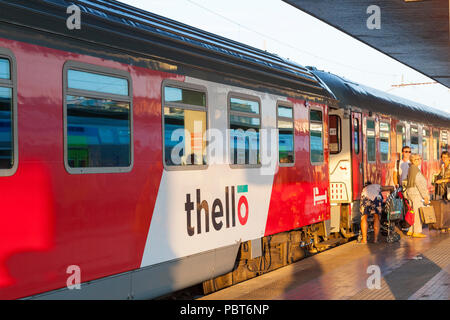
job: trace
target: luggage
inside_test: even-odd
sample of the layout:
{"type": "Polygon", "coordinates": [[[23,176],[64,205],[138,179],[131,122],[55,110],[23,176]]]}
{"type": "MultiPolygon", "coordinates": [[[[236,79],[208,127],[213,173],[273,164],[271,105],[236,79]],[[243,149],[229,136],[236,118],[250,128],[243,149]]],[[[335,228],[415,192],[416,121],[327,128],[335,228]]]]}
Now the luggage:
{"type": "Polygon", "coordinates": [[[429,228],[436,229],[441,229],[450,228],[450,203],[449,201],[441,200],[431,200],[431,205],[433,206],[435,214],[436,219],[436,223],[429,225],[429,228]]]}
{"type": "Polygon", "coordinates": [[[436,219],[434,208],[433,206],[424,206],[426,207],[421,207],[419,208],[419,212],[421,219],[422,223],[427,224],[433,224],[437,222],[436,219]]]}
{"type": "Polygon", "coordinates": [[[393,191],[395,192],[391,192],[389,196],[387,197],[384,209],[387,216],[387,221],[392,221],[399,220],[403,218],[403,199],[399,197],[398,191],[393,191]]]}

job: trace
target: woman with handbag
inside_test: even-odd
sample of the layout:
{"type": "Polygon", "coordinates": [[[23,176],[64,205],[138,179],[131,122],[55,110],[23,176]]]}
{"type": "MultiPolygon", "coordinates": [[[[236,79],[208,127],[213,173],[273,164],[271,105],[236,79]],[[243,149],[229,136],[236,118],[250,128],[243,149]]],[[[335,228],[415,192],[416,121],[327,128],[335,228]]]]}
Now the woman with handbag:
{"type": "Polygon", "coordinates": [[[427,236],[422,233],[422,224],[421,219],[419,213],[419,208],[423,207],[430,204],[430,199],[428,191],[426,178],[424,177],[419,168],[421,161],[421,157],[417,154],[413,154],[410,159],[411,165],[408,172],[407,179],[407,183],[406,196],[412,205],[415,215],[414,220],[414,224],[409,229],[407,235],[418,238],[424,238],[427,236]]]}

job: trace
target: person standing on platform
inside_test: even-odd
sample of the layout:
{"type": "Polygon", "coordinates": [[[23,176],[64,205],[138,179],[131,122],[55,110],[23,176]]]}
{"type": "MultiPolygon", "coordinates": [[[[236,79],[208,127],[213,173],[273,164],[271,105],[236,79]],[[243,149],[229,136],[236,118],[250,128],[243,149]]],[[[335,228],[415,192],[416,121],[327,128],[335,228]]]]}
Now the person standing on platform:
{"type": "Polygon", "coordinates": [[[411,164],[408,171],[407,180],[407,185],[406,196],[408,200],[412,203],[412,207],[414,211],[414,225],[409,228],[407,235],[418,238],[424,238],[427,236],[422,233],[422,224],[419,212],[419,208],[423,207],[426,205],[430,204],[430,199],[427,186],[427,180],[423,175],[420,170],[421,159],[420,155],[416,154],[412,154],[410,158],[411,164]]]}
{"type": "Polygon", "coordinates": [[[442,199],[446,199],[450,200],[448,197],[449,193],[450,173],[450,159],[449,154],[447,151],[443,151],[441,155],[442,164],[441,167],[441,171],[439,175],[437,180],[435,182],[438,186],[438,194],[444,198],[442,199]]]}
{"type": "Polygon", "coordinates": [[[408,171],[410,164],[411,148],[408,146],[404,146],[402,149],[402,155],[401,159],[396,161],[396,164],[394,169],[393,180],[395,187],[397,188],[402,185],[402,183],[407,177],[408,171]]]}

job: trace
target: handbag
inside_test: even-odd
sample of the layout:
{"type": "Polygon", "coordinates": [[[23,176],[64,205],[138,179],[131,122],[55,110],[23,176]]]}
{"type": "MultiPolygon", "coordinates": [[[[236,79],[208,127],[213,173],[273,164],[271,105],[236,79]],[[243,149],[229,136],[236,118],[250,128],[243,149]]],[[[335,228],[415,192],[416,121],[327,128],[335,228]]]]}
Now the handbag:
{"type": "Polygon", "coordinates": [[[419,212],[422,223],[427,224],[432,224],[436,223],[436,217],[435,213],[434,208],[433,206],[427,206],[419,208],[419,212]]]}
{"type": "Polygon", "coordinates": [[[415,214],[409,203],[409,200],[406,199],[402,193],[399,193],[400,198],[404,200],[405,207],[407,211],[406,211],[404,219],[406,226],[404,226],[408,228],[414,225],[415,218],[415,214]]]}
{"type": "Polygon", "coordinates": [[[412,210],[408,210],[405,216],[405,219],[404,219],[409,226],[406,227],[410,227],[414,225],[415,217],[414,217],[415,215],[413,210],[411,209],[412,210]]]}

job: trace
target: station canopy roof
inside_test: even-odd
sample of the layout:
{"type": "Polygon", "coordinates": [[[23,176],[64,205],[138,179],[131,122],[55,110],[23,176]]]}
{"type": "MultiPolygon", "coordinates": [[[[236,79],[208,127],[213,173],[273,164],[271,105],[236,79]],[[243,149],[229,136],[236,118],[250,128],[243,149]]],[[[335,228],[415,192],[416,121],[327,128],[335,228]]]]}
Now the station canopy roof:
{"type": "Polygon", "coordinates": [[[325,22],[389,56],[450,88],[450,63],[449,55],[450,51],[449,24],[449,0],[385,0],[381,1],[363,0],[283,0],[293,6],[325,22]],[[368,29],[367,21],[373,12],[367,13],[367,8],[372,5],[377,5],[380,9],[380,29],[368,29]]]}

